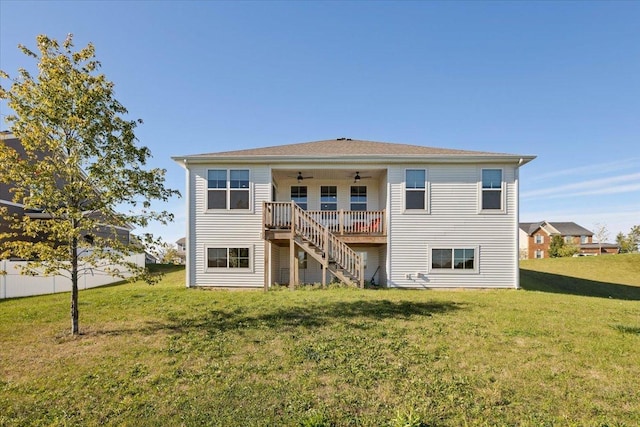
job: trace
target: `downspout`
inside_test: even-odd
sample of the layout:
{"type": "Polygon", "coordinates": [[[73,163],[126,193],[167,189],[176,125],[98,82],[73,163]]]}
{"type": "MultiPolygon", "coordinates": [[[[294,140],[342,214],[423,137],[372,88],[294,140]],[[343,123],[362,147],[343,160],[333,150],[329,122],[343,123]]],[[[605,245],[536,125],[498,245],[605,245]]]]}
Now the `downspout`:
{"type": "Polygon", "coordinates": [[[515,271],[515,289],[520,289],[520,272],[519,263],[520,259],[519,238],[519,214],[520,210],[519,189],[519,167],[523,164],[524,160],[523,158],[520,158],[515,169],[515,184],[516,202],[515,225],[515,252],[516,256],[515,271]]]}
{"type": "Polygon", "coordinates": [[[185,166],[186,182],[185,194],[186,204],[186,216],[187,220],[186,223],[185,246],[185,262],[186,266],[185,270],[186,276],[185,278],[186,282],[186,287],[191,287],[191,282],[192,276],[191,271],[192,265],[191,258],[192,251],[190,231],[191,233],[191,211],[190,207],[191,203],[190,190],[191,184],[190,171],[186,157],[183,161],[185,166]]]}
{"type": "MultiPolygon", "coordinates": [[[[386,229],[387,241],[386,250],[385,273],[386,277],[384,281],[385,285],[385,288],[389,288],[390,283],[390,279],[392,276],[392,253],[391,249],[392,235],[392,217],[391,200],[392,194],[391,189],[391,185],[389,181],[389,166],[387,166],[386,173],[386,201],[385,205],[386,209],[386,229]]],[[[379,283],[382,283],[380,276],[379,277],[379,283]]]]}

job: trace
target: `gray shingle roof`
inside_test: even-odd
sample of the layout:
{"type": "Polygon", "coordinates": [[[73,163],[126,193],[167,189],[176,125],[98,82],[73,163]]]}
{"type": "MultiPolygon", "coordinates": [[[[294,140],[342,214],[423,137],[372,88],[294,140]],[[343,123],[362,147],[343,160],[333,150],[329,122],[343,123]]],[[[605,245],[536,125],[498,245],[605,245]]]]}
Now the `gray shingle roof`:
{"type": "Polygon", "coordinates": [[[544,222],[521,222],[523,223],[519,223],[519,227],[529,235],[532,235],[537,229],[541,227],[544,222]]]}
{"type": "Polygon", "coordinates": [[[360,156],[364,155],[381,156],[409,156],[413,155],[424,156],[448,156],[452,155],[461,156],[510,156],[509,154],[439,148],[403,144],[339,138],[334,140],[326,140],[249,149],[192,155],[184,156],[191,159],[214,157],[250,157],[277,156],[308,157],[337,155],[342,156],[360,156]]]}
{"type": "Polygon", "coordinates": [[[573,222],[558,222],[540,221],[542,222],[526,223],[520,223],[519,227],[529,235],[531,235],[539,228],[546,223],[557,230],[563,236],[593,236],[594,233],[587,229],[573,222]]]}
{"type": "Polygon", "coordinates": [[[594,233],[587,229],[573,222],[550,222],[549,224],[557,230],[564,236],[579,236],[583,235],[592,236],[594,233]]]}

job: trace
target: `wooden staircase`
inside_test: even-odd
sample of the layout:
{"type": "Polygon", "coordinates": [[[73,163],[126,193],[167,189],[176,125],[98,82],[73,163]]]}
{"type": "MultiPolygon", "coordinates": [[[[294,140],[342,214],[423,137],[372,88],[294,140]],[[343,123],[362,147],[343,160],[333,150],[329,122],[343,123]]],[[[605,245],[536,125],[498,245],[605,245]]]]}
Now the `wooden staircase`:
{"type": "Polygon", "coordinates": [[[265,219],[265,225],[275,225],[282,227],[290,228],[292,241],[323,266],[324,270],[329,272],[342,282],[364,288],[364,266],[361,257],[337,236],[330,231],[329,227],[325,226],[319,222],[310,214],[293,202],[279,204],[275,206],[270,202],[270,211],[264,205],[265,219]]]}

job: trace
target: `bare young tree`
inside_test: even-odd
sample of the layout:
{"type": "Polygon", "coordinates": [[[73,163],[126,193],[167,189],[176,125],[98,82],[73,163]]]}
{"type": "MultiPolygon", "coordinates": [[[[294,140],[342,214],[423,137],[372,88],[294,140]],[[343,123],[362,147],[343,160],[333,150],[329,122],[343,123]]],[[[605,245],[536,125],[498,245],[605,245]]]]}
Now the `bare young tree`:
{"type": "Polygon", "coordinates": [[[609,231],[606,226],[606,225],[598,223],[596,223],[594,227],[594,234],[598,243],[599,249],[599,254],[603,253],[602,252],[602,243],[606,242],[606,241],[609,237],[609,231]]]}

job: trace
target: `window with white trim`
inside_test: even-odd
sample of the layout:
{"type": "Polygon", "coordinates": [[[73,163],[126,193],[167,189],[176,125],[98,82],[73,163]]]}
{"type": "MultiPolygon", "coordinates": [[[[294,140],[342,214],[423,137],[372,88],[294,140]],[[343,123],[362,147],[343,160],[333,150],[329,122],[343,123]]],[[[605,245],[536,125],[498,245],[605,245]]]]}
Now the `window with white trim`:
{"type": "Polygon", "coordinates": [[[321,186],[321,211],[337,211],[337,186],[321,186]]]}
{"type": "Polygon", "coordinates": [[[587,244],[588,242],[588,236],[584,235],[580,236],[580,242],[583,244],[587,244]]]}
{"type": "Polygon", "coordinates": [[[405,210],[426,210],[426,170],[422,169],[407,169],[405,172],[405,210]]]}
{"type": "Polygon", "coordinates": [[[544,240],[543,236],[541,235],[536,235],[534,236],[535,244],[542,244],[544,240]]]}
{"type": "Polygon", "coordinates": [[[291,186],[291,200],[297,204],[302,210],[307,210],[308,204],[308,194],[306,186],[291,186]]]}
{"type": "Polygon", "coordinates": [[[503,210],[503,184],[502,177],[503,173],[502,169],[482,169],[482,182],[481,207],[482,211],[503,210]]]}
{"type": "Polygon", "coordinates": [[[544,257],[544,252],[541,250],[536,250],[534,254],[534,256],[536,259],[540,259],[544,257]]]}
{"type": "Polygon", "coordinates": [[[246,210],[250,209],[249,199],[250,200],[249,170],[245,169],[239,170],[213,169],[207,171],[207,209],[229,210],[246,210]]]}
{"type": "Polygon", "coordinates": [[[350,193],[350,211],[366,211],[367,207],[367,186],[351,186],[350,193]]]}
{"type": "Polygon", "coordinates": [[[472,272],[477,271],[477,259],[476,261],[477,248],[431,248],[431,270],[435,272],[446,271],[465,271],[472,272]]]}
{"type": "Polygon", "coordinates": [[[211,269],[229,269],[242,268],[246,269],[250,268],[249,248],[207,248],[207,267],[211,269]]]}

